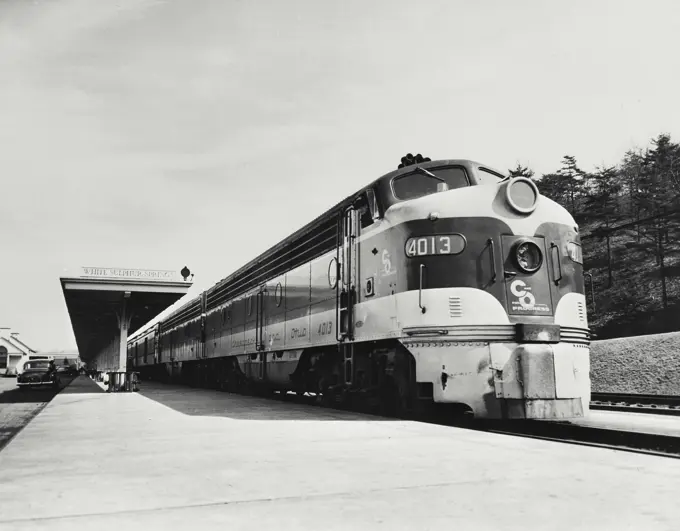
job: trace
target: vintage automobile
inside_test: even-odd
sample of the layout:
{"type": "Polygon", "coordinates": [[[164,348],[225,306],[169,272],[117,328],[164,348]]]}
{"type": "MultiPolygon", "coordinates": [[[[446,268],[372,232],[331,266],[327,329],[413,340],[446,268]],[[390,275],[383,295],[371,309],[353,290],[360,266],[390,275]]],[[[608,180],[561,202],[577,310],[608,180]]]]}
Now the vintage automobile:
{"type": "Polygon", "coordinates": [[[36,354],[32,354],[22,358],[16,365],[15,370],[17,375],[21,374],[24,369],[24,365],[32,361],[38,360],[49,361],[53,361],[55,357],[50,355],[36,354]]]}
{"type": "Polygon", "coordinates": [[[35,387],[51,387],[58,390],[61,382],[57,370],[53,361],[49,360],[30,360],[24,364],[23,371],[17,375],[17,384],[20,388],[35,387]]]}
{"type": "Polygon", "coordinates": [[[72,365],[59,365],[61,366],[57,366],[57,372],[59,375],[72,376],[77,376],[78,374],[78,368],[72,365]]]}

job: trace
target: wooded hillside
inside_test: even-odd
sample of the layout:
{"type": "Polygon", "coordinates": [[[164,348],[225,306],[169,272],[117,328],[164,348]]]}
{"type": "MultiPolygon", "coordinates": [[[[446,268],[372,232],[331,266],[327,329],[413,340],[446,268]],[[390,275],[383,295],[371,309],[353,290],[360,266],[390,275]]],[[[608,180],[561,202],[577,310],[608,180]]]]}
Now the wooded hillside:
{"type": "Polygon", "coordinates": [[[599,339],[680,331],[680,145],[673,143],[669,134],[660,134],[647,148],[628,151],[619,165],[597,168],[592,173],[580,168],[575,157],[568,155],[563,158],[561,167],[555,172],[536,177],[530,169],[519,165],[509,173],[533,178],[543,194],[555,200],[570,211],[580,226],[583,250],[590,327],[599,339]]]}

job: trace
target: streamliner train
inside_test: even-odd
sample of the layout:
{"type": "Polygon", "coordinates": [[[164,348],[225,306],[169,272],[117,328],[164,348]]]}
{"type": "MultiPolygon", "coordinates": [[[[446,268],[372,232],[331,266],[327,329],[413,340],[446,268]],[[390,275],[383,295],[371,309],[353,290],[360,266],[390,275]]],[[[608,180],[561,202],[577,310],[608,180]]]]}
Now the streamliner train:
{"type": "Polygon", "coordinates": [[[532,179],[508,177],[482,164],[468,160],[433,160],[407,155],[398,169],[378,178],[167,317],[133,335],[128,341],[128,367],[141,373],[142,378],[176,379],[188,383],[238,392],[247,389],[314,394],[324,403],[350,402],[402,413],[433,403],[451,404],[451,410],[482,418],[549,419],[581,417],[587,413],[590,399],[589,339],[579,229],[566,209],[540,194],[532,179]]]}

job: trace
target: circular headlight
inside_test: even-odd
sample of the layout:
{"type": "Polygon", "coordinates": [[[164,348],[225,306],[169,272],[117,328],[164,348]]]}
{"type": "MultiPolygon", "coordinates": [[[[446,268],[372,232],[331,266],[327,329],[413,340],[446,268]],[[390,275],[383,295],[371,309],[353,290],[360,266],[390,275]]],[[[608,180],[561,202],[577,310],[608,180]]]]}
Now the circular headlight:
{"type": "Polygon", "coordinates": [[[506,196],[506,200],[511,207],[517,212],[521,214],[531,214],[536,208],[539,195],[538,189],[534,182],[530,179],[522,177],[517,177],[510,180],[506,186],[505,192],[506,196]]]}
{"type": "Polygon", "coordinates": [[[526,241],[518,244],[515,249],[515,256],[518,267],[525,273],[533,273],[541,267],[543,258],[539,247],[534,242],[526,241]]]}

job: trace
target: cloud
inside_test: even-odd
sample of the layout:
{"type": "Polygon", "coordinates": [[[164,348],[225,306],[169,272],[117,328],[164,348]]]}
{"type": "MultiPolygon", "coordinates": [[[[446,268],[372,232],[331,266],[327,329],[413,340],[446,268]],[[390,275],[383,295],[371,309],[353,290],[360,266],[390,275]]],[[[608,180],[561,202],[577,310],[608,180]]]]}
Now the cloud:
{"type": "Polygon", "coordinates": [[[197,3],[139,0],[22,2],[0,2],[0,193],[0,244],[22,260],[0,261],[0,276],[11,279],[0,306],[0,324],[8,322],[39,345],[70,348],[74,343],[57,278],[64,266],[85,264],[167,268],[188,264],[196,273],[197,287],[219,280],[368,182],[395,168],[404,153],[417,150],[433,158],[469,157],[506,170],[521,159],[539,173],[554,170],[565,153],[574,153],[582,166],[617,162],[625,149],[663,131],[680,136],[669,119],[668,106],[677,99],[680,81],[672,67],[680,21],[677,4],[657,2],[653,8],[634,3],[563,3],[558,10],[541,2],[471,4],[447,0],[418,3],[396,0],[325,3],[303,0],[258,2],[207,0],[197,3]]]}

